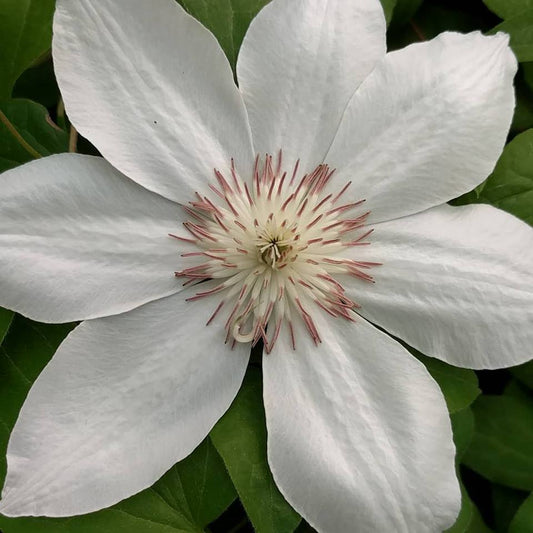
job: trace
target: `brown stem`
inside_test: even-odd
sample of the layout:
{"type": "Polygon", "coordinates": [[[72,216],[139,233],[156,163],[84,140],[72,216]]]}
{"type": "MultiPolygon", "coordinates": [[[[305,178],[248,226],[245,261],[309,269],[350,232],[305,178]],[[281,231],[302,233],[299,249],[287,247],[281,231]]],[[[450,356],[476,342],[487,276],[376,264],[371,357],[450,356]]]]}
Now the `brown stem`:
{"type": "Polygon", "coordinates": [[[37,158],[42,158],[43,156],[26,141],[17,130],[4,113],[0,109],[0,120],[6,127],[11,134],[17,141],[32,157],[37,158]]]}
{"type": "Polygon", "coordinates": [[[69,144],[69,152],[73,153],[77,152],[77,147],[78,133],[76,129],[71,125],[70,131],[69,144]]]}
{"type": "Polygon", "coordinates": [[[414,21],[415,20],[411,20],[410,23],[410,25],[420,41],[425,41],[427,40],[426,37],[423,32],[420,28],[414,21]]]}

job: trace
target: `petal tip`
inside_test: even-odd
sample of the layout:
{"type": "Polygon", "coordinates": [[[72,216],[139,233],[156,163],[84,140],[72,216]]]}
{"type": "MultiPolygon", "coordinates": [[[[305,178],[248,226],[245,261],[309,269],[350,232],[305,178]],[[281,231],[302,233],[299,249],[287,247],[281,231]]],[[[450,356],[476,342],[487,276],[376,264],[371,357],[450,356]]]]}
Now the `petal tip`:
{"type": "Polygon", "coordinates": [[[513,75],[516,73],[518,66],[515,54],[510,46],[510,34],[501,31],[499,31],[492,35],[485,35],[481,34],[482,38],[488,43],[492,45],[494,53],[501,53],[504,60],[508,62],[508,65],[513,75]]]}

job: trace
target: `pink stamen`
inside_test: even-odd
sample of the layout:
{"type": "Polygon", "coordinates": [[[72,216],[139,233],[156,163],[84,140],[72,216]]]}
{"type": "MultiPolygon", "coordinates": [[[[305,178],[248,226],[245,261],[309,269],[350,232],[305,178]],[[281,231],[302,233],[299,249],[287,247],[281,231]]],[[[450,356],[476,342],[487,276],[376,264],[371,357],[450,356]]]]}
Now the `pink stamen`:
{"type": "Polygon", "coordinates": [[[236,189],[238,193],[241,193],[242,191],[237,177],[234,160],[235,159],[231,158],[231,173],[234,183],[236,189]]]}
{"type": "Polygon", "coordinates": [[[337,194],[326,193],[326,186],[331,183],[335,170],[322,163],[309,172],[300,173],[300,159],[295,162],[290,176],[283,168],[283,152],[279,150],[276,159],[268,153],[262,160],[257,156],[253,166],[251,180],[241,180],[232,158],[227,179],[221,171],[214,169],[215,183],[209,185],[210,197],[195,193],[195,200],[183,207],[190,219],[182,224],[193,238],[169,235],[181,242],[197,246],[198,250],[186,251],[179,256],[197,263],[175,272],[175,277],[184,278],[183,286],[195,285],[211,279],[221,280],[214,288],[197,292],[186,301],[194,301],[225,293],[206,324],[211,325],[225,308],[225,342],[233,347],[236,342],[249,342],[252,346],[262,341],[266,353],[270,353],[279,337],[283,322],[287,324],[292,348],[297,348],[291,313],[296,312],[315,345],[322,343],[317,327],[316,313],[325,313],[331,318],[355,321],[355,311],[360,306],[347,297],[338,275],[347,275],[362,282],[376,282],[368,272],[382,263],[345,258],[342,254],[346,246],[366,246],[372,230],[364,230],[370,211],[348,215],[365,201],[347,201],[341,205],[336,205],[352,184],[347,182],[337,194]]]}
{"type": "Polygon", "coordinates": [[[180,241],[190,243],[196,244],[198,242],[197,240],[181,237],[174,234],[168,233],[168,237],[169,236],[180,241]]]}
{"type": "Polygon", "coordinates": [[[217,307],[215,311],[211,316],[208,321],[207,320],[206,326],[210,325],[220,310],[223,306],[225,302],[222,300],[217,307]]]}

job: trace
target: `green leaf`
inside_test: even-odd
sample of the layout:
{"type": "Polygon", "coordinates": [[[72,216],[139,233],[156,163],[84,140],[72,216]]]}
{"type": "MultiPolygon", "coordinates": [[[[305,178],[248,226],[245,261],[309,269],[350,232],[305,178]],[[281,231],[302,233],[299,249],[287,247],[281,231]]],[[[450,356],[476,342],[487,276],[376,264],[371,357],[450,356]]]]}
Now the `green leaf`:
{"type": "Polygon", "coordinates": [[[286,533],[294,531],[301,519],[286,501],[277,488],[275,484],[267,462],[266,445],[266,429],[262,395],[262,384],[261,373],[256,369],[250,368],[239,393],[228,411],[217,424],[210,434],[214,444],[224,461],[246,511],[257,533],[286,533]]]}
{"type": "Polygon", "coordinates": [[[392,18],[395,6],[396,6],[397,0],[380,0],[383,8],[387,25],[389,24],[392,18]]]}
{"type": "MultiPolygon", "coordinates": [[[[516,103],[511,128],[511,132],[515,134],[524,132],[533,126],[533,98],[532,89],[529,85],[529,82],[526,80],[525,73],[519,70],[518,74],[515,78],[515,91],[516,103]]],[[[525,63],[521,65],[526,65],[525,63]]]]}
{"type": "Polygon", "coordinates": [[[528,129],[533,126],[533,97],[520,76],[515,82],[517,101],[511,129],[515,132],[521,132],[511,142],[507,144],[492,174],[481,184],[473,190],[452,201],[452,205],[464,205],[474,203],[487,203],[504,210],[533,225],[533,211],[531,207],[533,203],[533,170],[531,166],[533,162],[533,129],[528,129]]]}
{"type": "Polygon", "coordinates": [[[493,483],[491,490],[491,494],[493,507],[494,523],[496,533],[508,533],[509,526],[518,509],[528,495],[528,493],[493,483]]]}
{"type": "Polygon", "coordinates": [[[509,369],[513,376],[525,385],[531,389],[533,389],[533,360],[523,364],[509,369]]]}
{"type": "MultiPolygon", "coordinates": [[[[78,517],[61,519],[39,518],[20,518],[10,519],[0,515],[0,529],[5,533],[69,533],[107,531],[114,533],[174,533],[178,532],[199,533],[210,522],[219,516],[235,499],[236,493],[222,460],[208,438],[190,456],[173,467],[152,487],[106,510],[78,517]]],[[[69,325],[46,325],[35,323],[17,316],[0,350],[0,444],[0,485],[3,481],[6,470],[5,456],[9,434],[31,385],[49,360],[60,343],[73,326],[69,325]]]]}
{"type": "Polygon", "coordinates": [[[411,352],[424,364],[431,375],[439,385],[446,400],[449,412],[454,413],[464,409],[472,403],[480,393],[476,374],[472,371],[467,369],[455,367],[434,358],[428,357],[413,349],[409,348],[411,352]]]}
{"type": "Polygon", "coordinates": [[[42,105],[47,108],[56,108],[61,97],[59,91],[53,68],[53,63],[50,55],[50,58],[36,66],[28,69],[20,76],[16,83],[12,93],[13,98],[22,98],[32,100],[42,105]]]}
{"type": "Polygon", "coordinates": [[[0,404],[2,408],[0,412],[0,483],[2,483],[6,472],[6,462],[5,455],[9,434],[15,422],[23,402],[32,384],[51,357],[63,339],[72,328],[72,325],[44,325],[32,322],[20,316],[16,316],[0,349],[0,404]]]}
{"type": "Polygon", "coordinates": [[[515,379],[511,379],[505,386],[503,392],[506,397],[512,397],[520,401],[527,403],[529,403],[530,393],[522,383],[515,379]]]}
{"type": "Polygon", "coordinates": [[[533,530],[533,494],[530,494],[529,496],[520,507],[517,513],[513,519],[511,523],[509,528],[508,533],[531,533],[533,530]]]}
{"type": "Polygon", "coordinates": [[[13,86],[18,77],[36,60],[50,49],[52,32],[52,19],[56,0],[2,0],[0,7],[0,100],[10,97],[13,86]]]}
{"type": "Polygon", "coordinates": [[[519,489],[528,490],[533,489],[533,416],[533,399],[526,397],[512,397],[507,395],[497,396],[483,395],[472,405],[475,417],[475,430],[472,442],[463,459],[464,463],[472,469],[491,481],[519,489]]]}
{"type": "Polygon", "coordinates": [[[484,523],[479,512],[479,511],[470,498],[462,483],[460,483],[461,488],[462,504],[460,512],[456,522],[452,527],[448,529],[445,533],[490,533],[490,531],[484,523]]]}
{"type": "Polygon", "coordinates": [[[520,65],[523,73],[523,78],[528,88],[533,91],[533,62],[525,62],[520,65]]]}
{"type": "Polygon", "coordinates": [[[175,501],[174,508],[179,508],[177,496],[183,492],[186,498],[186,505],[180,505],[185,509],[187,508],[194,523],[203,528],[218,517],[237,498],[237,494],[222,459],[213,445],[211,439],[206,438],[191,455],[175,465],[153,488],[165,501],[175,501]]]}
{"type": "Polygon", "coordinates": [[[222,462],[210,441],[206,439],[189,457],[175,466],[150,488],[108,509],[91,514],[62,519],[40,518],[17,518],[13,519],[0,516],[0,526],[4,533],[91,533],[98,532],[121,533],[202,533],[207,524],[219,516],[232,502],[237,496],[222,462]]]}
{"type": "Polygon", "coordinates": [[[177,464],[149,489],[114,506],[113,508],[146,521],[170,525],[175,529],[189,531],[202,531],[208,524],[219,516],[235,499],[237,495],[221,458],[208,437],[196,449],[189,457],[177,464]],[[164,501],[168,508],[163,514],[158,501],[164,501]],[[166,517],[167,513],[173,517],[170,522],[166,517]],[[153,506],[154,500],[158,505],[153,506]]]}
{"type": "Polygon", "coordinates": [[[45,156],[54,153],[64,152],[68,150],[68,134],[51,121],[46,108],[32,101],[23,99],[0,101],[0,172],[34,159],[39,156],[45,156]]]}
{"type": "Polygon", "coordinates": [[[522,12],[517,15],[507,19],[492,29],[489,33],[493,34],[499,31],[510,34],[510,45],[516,56],[519,62],[533,61],[533,8],[526,11],[522,12]]]}
{"type": "Polygon", "coordinates": [[[460,463],[461,459],[468,448],[472,440],[474,432],[474,415],[471,409],[468,407],[460,411],[456,412],[450,415],[453,433],[453,438],[456,448],[456,462],[460,463]]]}
{"type": "Polygon", "coordinates": [[[492,533],[490,529],[486,525],[483,520],[481,514],[476,506],[471,501],[472,509],[472,516],[468,527],[465,533],[492,533]]]}
{"type": "Polygon", "coordinates": [[[0,307],[0,347],[8,331],[14,316],[13,312],[6,309],[0,307]]]}
{"type": "Polygon", "coordinates": [[[251,21],[263,6],[271,0],[178,0],[185,9],[211,31],[218,40],[228,59],[233,69],[235,68],[238,52],[247,29],[251,21]]]}
{"type": "Polygon", "coordinates": [[[479,196],[479,201],[490,204],[505,210],[527,222],[533,225],[533,128],[514,138],[505,148],[493,172],[487,180],[479,196]]]}
{"type": "Polygon", "coordinates": [[[503,19],[510,18],[528,9],[533,8],[533,0],[483,0],[486,6],[493,12],[503,19]]]}

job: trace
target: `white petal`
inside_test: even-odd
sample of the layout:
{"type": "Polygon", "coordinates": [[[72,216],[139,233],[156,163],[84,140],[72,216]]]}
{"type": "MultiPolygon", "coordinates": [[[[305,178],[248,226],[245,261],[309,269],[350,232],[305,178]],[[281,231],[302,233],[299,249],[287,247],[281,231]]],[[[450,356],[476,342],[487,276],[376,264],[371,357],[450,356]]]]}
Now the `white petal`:
{"type": "Polygon", "coordinates": [[[347,294],[361,305],[361,314],[424,353],[456,365],[471,368],[499,368],[515,365],[531,359],[533,342],[533,229],[514,217],[491,206],[477,205],[454,207],[444,205],[416,215],[375,225],[370,246],[353,251],[353,257],[363,261],[371,257],[384,265],[371,269],[376,284],[351,283],[347,294]]]}
{"type": "Polygon", "coordinates": [[[115,167],[147,188],[174,200],[183,200],[184,195],[190,196],[213,176],[213,168],[229,166],[231,156],[247,169],[253,162],[251,139],[243,101],[234,83],[230,66],[213,35],[185,12],[174,0],[58,0],[54,22],[53,56],[56,73],[69,117],[81,134],[88,138],[115,167]]]}
{"type": "Polygon", "coordinates": [[[65,516],[90,512],[110,505],[151,485],[172,465],[186,456],[198,445],[229,406],[241,384],[248,358],[249,346],[238,344],[233,351],[224,343],[225,333],[222,327],[204,326],[214,307],[210,301],[184,302],[184,292],[146,305],[123,315],[84,322],[69,335],[31,389],[11,436],[8,448],[8,472],[0,504],[0,512],[8,516],[31,515],[65,516]]]}
{"type": "Polygon", "coordinates": [[[467,35],[445,33],[429,42],[415,44],[399,51],[390,53],[365,81],[349,103],[339,130],[326,159],[327,163],[337,168],[337,178],[342,181],[353,181],[350,188],[359,199],[366,199],[373,223],[418,212],[443,203],[474,188],[491,172],[503,148],[514,110],[514,95],[512,80],[516,71],[516,61],[508,45],[508,36],[503,34],[487,37],[476,32],[467,35]]]}
{"type": "Polygon", "coordinates": [[[268,458],[276,483],[289,502],[314,527],[323,533],[354,532],[437,533],[452,525],[460,507],[460,493],[454,467],[454,448],[449,418],[442,394],[423,366],[396,342],[361,319],[355,325],[338,319],[332,322],[317,313],[315,318],[323,343],[314,347],[309,335],[300,326],[296,339],[297,350],[293,351],[287,338],[282,337],[270,355],[264,357],[264,396],[268,434],[268,458]]]}
{"type": "Polygon", "coordinates": [[[71,154],[62,154],[33,162],[4,173],[1,177],[0,218],[0,304],[39,321],[50,322],[64,322],[120,313],[161,297],[177,292],[183,287],[173,274],[185,262],[180,256],[181,243],[167,234],[181,230],[182,209],[178,205],[144,189],[122,175],[101,158],[71,154]]]}
{"type": "Polygon", "coordinates": [[[385,53],[385,20],[379,0],[273,0],[253,20],[245,37],[238,57],[237,70],[240,86],[248,111],[256,152],[276,154],[281,148],[287,165],[293,164],[297,158],[301,158],[301,168],[308,170],[322,161],[333,138],[342,114],[351,95],[385,53]]]}

